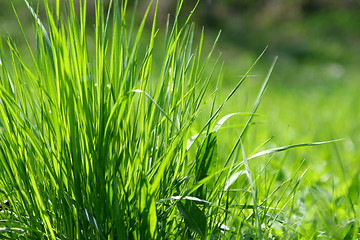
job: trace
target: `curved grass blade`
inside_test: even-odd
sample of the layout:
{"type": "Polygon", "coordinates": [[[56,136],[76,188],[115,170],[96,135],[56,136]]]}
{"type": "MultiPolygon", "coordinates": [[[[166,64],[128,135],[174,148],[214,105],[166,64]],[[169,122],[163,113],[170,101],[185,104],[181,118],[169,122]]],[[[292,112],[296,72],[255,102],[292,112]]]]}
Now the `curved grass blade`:
{"type": "Polygon", "coordinates": [[[248,160],[261,156],[277,152],[285,151],[291,149],[295,148],[313,146],[320,145],[337,142],[337,141],[341,141],[344,139],[336,139],[338,140],[333,140],[321,142],[306,143],[296,144],[285,146],[277,148],[270,149],[254,154],[248,158],[248,160]]]}
{"type": "Polygon", "coordinates": [[[204,240],[207,232],[207,221],[206,216],[193,201],[191,201],[187,200],[184,205],[181,201],[177,201],[176,207],[180,213],[182,215],[186,225],[190,230],[196,233],[204,240]]]}
{"type": "MultiPolygon", "coordinates": [[[[217,157],[217,137],[215,132],[212,132],[207,136],[202,144],[198,150],[196,157],[195,168],[195,181],[198,182],[202,180],[203,178],[207,177],[210,167],[213,166],[216,161],[217,157]]],[[[198,193],[200,197],[204,197],[202,191],[202,187],[198,188],[198,193]]]]}
{"type": "MultiPolygon", "coordinates": [[[[212,131],[215,132],[217,132],[227,120],[231,117],[235,115],[251,115],[251,113],[237,112],[236,113],[232,113],[225,116],[218,121],[214,127],[212,131]]],[[[255,114],[254,115],[255,117],[255,114]]]]}
{"type": "Polygon", "coordinates": [[[229,179],[226,181],[224,191],[227,191],[234,182],[242,175],[246,174],[246,171],[242,170],[238,171],[231,175],[229,179]]]}

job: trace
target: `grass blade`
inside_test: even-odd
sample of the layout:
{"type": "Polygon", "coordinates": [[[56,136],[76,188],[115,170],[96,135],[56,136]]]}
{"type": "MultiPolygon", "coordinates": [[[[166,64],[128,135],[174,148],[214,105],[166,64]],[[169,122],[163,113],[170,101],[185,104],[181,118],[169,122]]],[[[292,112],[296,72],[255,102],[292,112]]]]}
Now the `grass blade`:
{"type": "Polygon", "coordinates": [[[296,144],[285,146],[277,148],[270,149],[256,153],[251,156],[248,158],[249,160],[257,157],[278,152],[284,151],[295,148],[313,146],[320,145],[337,142],[337,141],[341,141],[344,139],[340,139],[336,140],[333,140],[321,142],[306,143],[296,144]]]}

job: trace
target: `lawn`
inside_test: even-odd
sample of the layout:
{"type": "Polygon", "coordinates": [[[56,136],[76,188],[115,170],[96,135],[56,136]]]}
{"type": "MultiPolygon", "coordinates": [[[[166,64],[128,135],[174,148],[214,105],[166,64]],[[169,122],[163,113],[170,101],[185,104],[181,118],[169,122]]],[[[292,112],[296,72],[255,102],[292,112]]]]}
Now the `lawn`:
{"type": "MultiPolygon", "coordinates": [[[[1,205],[0,237],[8,239],[359,239],[359,205],[360,172],[358,167],[359,145],[359,76],[356,35],[345,20],[335,27],[343,30],[342,36],[330,38],[322,20],[345,15],[325,14],[308,17],[305,23],[296,22],[299,36],[307,35],[306,44],[299,46],[287,40],[288,23],[261,31],[254,28],[239,45],[225,28],[220,36],[217,29],[202,28],[196,24],[196,12],[178,11],[166,25],[152,20],[151,8],[141,7],[136,15],[126,1],[116,1],[109,12],[97,0],[94,9],[77,8],[69,1],[68,11],[63,11],[61,0],[50,6],[40,0],[38,9],[34,3],[14,1],[15,13],[6,15],[0,48],[1,71],[0,76],[0,195],[1,205]],[[255,37],[261,33],[267,44],[255,37]]],[[[11,12],[10,3],[0,3],[6,8],[11,12]]]]}

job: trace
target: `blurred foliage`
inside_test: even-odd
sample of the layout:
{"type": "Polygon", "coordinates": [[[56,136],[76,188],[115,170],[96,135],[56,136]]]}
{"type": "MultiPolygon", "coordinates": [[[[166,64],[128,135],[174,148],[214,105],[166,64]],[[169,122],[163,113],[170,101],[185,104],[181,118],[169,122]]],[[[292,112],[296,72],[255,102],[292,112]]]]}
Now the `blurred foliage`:
{"type": "MultiPolygon", "coordinates": [[[[205,26],[206,31],[211,32],[222,30],[222,43],[231,44],[233,49],[238,49],[242,51],[249,51],[260,53],[265,46],[269,46],[273,55],[281,55],[297,60],[310,60],[321,61],[326,60],[343,62],[348,60],[352,61],[360,59],[353,54],[360,51],[360,32],[358,31],[360,1],[350,0],[320,0],[316,1],[306,0],[240,0],[201,0],[196,11],[195,20],[198,26],[205,26]]],[[[0,1],[0,19],[4,28],[16,37],[18,32],[17,25],[13,12],[9,11],[12,3],[24,22],[31,22],[23,0],[0,1]]],[[[169,13],[173,18],[176,7],[176,0],[159,0],[159,10],[158,19],[160,23],[165,24],[169,13]]],[[[183,12],[186,13],[191,10],[196,3],[196,0],[184,0],[183,12]]],[[[140,16],[149,2],[148,0],[139,0],[139,11],[140,16]]],[[[92,9],[95,1],[88,1],[88,8],[92,9]]],[[[41,0],[32,0],[33,5],[37,6],[41,0]]],[[[131,6],[136,1],[129,1],[131,6]]],[[[41,16],[42,8],[38,7],[41,16]]],[[[109,1],[105,0],[105,6],[109,1]]],[[[32,26],[24,26],[30,28],[32,26]]]]}

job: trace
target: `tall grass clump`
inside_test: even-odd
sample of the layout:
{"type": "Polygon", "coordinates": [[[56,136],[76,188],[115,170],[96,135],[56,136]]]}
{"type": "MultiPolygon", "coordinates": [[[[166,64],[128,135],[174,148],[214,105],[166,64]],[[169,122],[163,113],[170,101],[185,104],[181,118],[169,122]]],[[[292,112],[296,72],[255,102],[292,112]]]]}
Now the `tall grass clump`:
{"type": "Polygon", "coordinates": [[[217,133],[225,121],[237,113],[230,114],[218,119],[224,106],[241,85],[251,70],[242,77],[225,99],[217,107],[217,89],[209,91],[210,80],[220,81],[222,75],[208,69],[213,49],[203,56],[203,31],[198,43],[194,43],[194,25],[189,23],[194,10],[185,20],[179,21],[182,2],[180,0],[173,21],[168,20],[164,40],[159,41],[156,19],[157,2],[150,3],[139,23],[135,20],[135,13],[128,15],[128,1],[110,1],[108,9],[104,8],[101,0],[95,0],[95,27],[90,29],[87,24],[86,0],[77,7],[73,0],[50,2],[43,0],[46,14],[46,27],[31,4],[24,0],[34,19],[35,48],[26,40],[32,61],[27,63],[10,36],[0,42],[1,71],[0,76],[0,193],[1,205],[0,237],[14,239],[193,239],[268,238],[275,234],[296,235],[298,223],[291,220],[296,190],[305,172],[298,172],[296,176],[280,185],[276,183],[276,176],[254,175],[250,164],[252,159],[268,154],[310,144],[300,144],[258,152],[248,156],[243,141],[267,86],[269,74],[266,78],[253,107],[242,130],[234,135],[237,140],[230,153],[218,152],[217,133]],[[209,117],[200,129],[195,127],[200,111],[206,111],[209,117]],[[150,31],[144,32],[152,5],[156,8],[150,31]],[[163,44],[159,64],[154,64],[153,56],[160,49],[159,44],[163,44]],[[88,39],[88,31],[94,31],[94,45],[88,39]],[[263,186],[262,179],[270,177],[263,186]],[[199,133],[193,137],[192,130],[199,133]]]}

